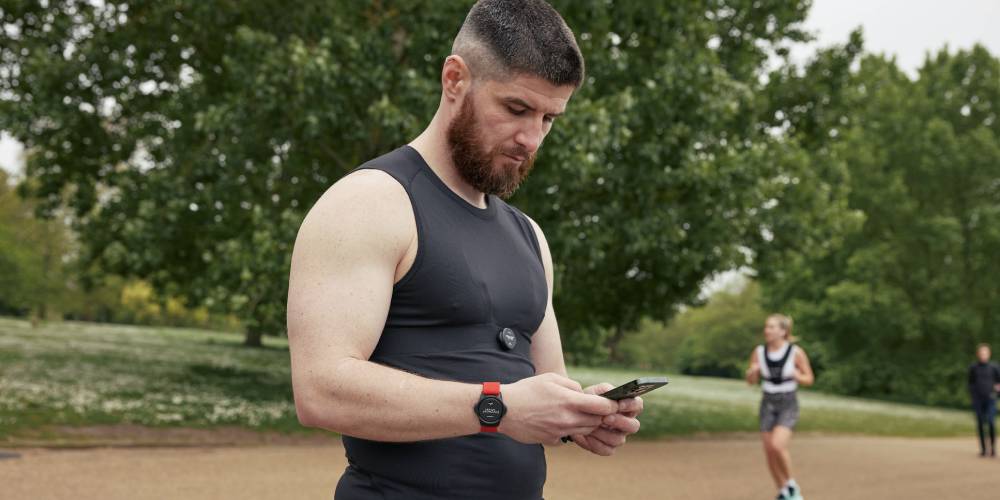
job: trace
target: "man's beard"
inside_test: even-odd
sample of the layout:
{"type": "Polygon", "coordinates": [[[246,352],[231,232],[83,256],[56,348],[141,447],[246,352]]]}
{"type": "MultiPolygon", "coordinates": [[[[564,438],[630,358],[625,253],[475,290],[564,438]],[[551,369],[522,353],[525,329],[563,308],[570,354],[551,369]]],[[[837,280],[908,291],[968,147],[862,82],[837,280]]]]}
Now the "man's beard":
{"type": "MultiPolygon", "coordinates": [[[[532,169],[536,154],[530,154],[521,147],[505,148],[499,145],[487,152],[483,146],[482,136],[476,121],[476,114],[471,95],[467,95],[459,113],[448,126],[447,137],[451,150],[453,164],[463,179],[474,188],[486,194],[493,194],[505,199],[513,194],[532,169]],[[505,153],[512,156],[526,158],[516,167],[507,165],[493,166],[494,160],[505,153]]],[[[511,158],[504,158],[512,164],[515,160],[511,158]]]]}

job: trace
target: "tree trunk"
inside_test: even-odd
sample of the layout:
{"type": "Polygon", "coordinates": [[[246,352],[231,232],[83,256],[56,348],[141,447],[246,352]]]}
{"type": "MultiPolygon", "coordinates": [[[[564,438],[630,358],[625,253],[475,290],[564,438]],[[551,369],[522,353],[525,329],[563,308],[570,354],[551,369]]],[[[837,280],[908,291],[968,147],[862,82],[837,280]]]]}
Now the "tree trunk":
{"type": "Polygon", "coordinates": [[[622,361],[620,349],[620,345],[627,332],[625,329],[619,326],[615,326],[612,330],[612,334],[606,341],[605,345],[608,349],[609,359],[612,363],[618,363],[622,361]]]}
{"type": "Polygon", "coordinates": [[[255,327],[249,327],[249,325],[246,329],[245,334],[243,345],[249,347],[262,347],[262,332],[259,328],[255,327]]]}
{"type": "Polygon", "coordinates": [[[252,298],[247,309],[249,314],[246,323],[245,329],[244,346],[258,348],[263,346],[262,341],[263,331],[261,319],[256,316],[259,314],[258,307],[260,300],[259,294],[254,298],[252,298]]]}

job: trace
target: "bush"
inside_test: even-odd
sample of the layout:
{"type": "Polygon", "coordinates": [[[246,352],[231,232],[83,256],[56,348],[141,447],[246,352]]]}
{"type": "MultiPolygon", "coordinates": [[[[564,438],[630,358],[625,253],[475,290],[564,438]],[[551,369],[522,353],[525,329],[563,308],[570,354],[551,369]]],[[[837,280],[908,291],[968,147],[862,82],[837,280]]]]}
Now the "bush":
{"type": "Polygon", "coordinates": [[[654,369],[689,374],[739,378],[743,374],[752,348],[763,340],[760,333],[767,313],[759,305],[759,287],[754,283],[749,283],[743,290],[736,292],[719,292],[713,295],[704,307],[685,309],[667,326],[660,322],[646,319],[641,322],[638,330],[626,338],[621,350],[623,358],[627,365],[645,369],[654,369]]]}

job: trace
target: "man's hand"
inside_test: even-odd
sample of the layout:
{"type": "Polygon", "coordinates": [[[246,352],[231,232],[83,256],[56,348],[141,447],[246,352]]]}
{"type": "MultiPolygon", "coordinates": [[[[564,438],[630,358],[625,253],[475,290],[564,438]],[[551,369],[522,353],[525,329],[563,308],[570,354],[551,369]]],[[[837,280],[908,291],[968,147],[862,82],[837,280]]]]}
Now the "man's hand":
{"type": "MultiPolygon", "coordinates": [[[[618,447],[624,444],[628,435],[636,433],[640,427],[640,423],[637,417],[643,409],[643,401],[641,397],[623,399],[616,402],[618,409],[617,413],[605,417],[599,427],[589,433],[572,434],[572,439],[580,447],[598,455],[605,456],[613,455],[618,447]]],[[[614,388],[613,384],[603,383],[583,389],[586,394],[601,394],[614,388]]]]}
{"type": "Polygon", "coordinates": [[[579,434],[588,435],[597,429],[610,417],[619,416],[620,406],[617,402],[590,393],[585,394],[579,383],[558,374],[549,372],[523,379],[515,383],[502,385],[503,400],[509,411],[502,420],[498,430],[516,440],[525,443],[559,444],[562,436],[579,434]]]}
{"type": "Polygon", "coordinates": [[[759,365],[754,364],[746,370],[745,375],[746,382],[750,385],[754,385],[758,383],[760,378],[761,370],[759,365]]]}

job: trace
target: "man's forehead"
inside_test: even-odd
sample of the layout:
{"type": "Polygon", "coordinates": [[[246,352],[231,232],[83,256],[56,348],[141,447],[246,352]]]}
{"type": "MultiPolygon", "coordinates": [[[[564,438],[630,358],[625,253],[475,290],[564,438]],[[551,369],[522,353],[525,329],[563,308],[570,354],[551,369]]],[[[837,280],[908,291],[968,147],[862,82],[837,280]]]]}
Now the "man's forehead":
{"type": "Polygon", "coordinates": [[[491,93],[500,99],[517,103],[541,111],[547,114],[559,115],[563,113],[576,87],[570,85],[556,86],[541,78],[524,75],[519,75],[505,81],[494,81],[490,82],[491,93]]]}

